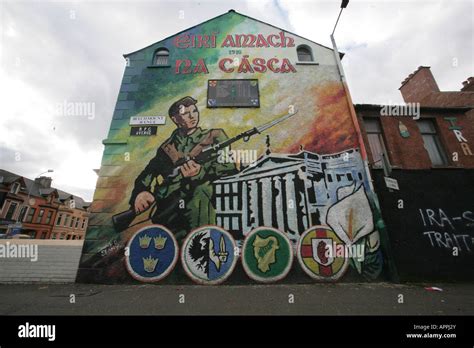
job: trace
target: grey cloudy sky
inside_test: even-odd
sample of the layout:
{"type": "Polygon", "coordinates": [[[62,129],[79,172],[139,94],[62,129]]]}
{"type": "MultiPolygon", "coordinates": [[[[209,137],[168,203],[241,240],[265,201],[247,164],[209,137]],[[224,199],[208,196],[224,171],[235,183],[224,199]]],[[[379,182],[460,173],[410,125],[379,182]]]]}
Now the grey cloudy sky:
{"type": "MultiPolygon", "coordinates": [[[[106,137],[118,93],[125,64],[122,54],[134,51],[189,27],[233,9],[239,12],[272,24],[327,46],[331,46],[329,37],[338,14],[340,1],[303,1],[291,0],[269,1],[0,1],[0,90],[2,98],[0,117],[0,167],[31,178],[50,168],[55,170],[52,174],[54,186],[92,200],[97,175],[91,169],[99,168],[103,149],[101,141],[106,137]],[[65,115],[57,107],[65,102],[94,102],[95,117],[65,115]],[[180,11],[184,11],[184,18],[180,18],[180,11]]],[[[354,103],[402,103],[398,89],[402,80],[420,65],[430,65],[441,90],[460,90],[462,80],[474,74],[474,0],[362,1],[352,0],[343,14],[335,35],[340,50],[346,53],[343,63],[354,103]]]]}

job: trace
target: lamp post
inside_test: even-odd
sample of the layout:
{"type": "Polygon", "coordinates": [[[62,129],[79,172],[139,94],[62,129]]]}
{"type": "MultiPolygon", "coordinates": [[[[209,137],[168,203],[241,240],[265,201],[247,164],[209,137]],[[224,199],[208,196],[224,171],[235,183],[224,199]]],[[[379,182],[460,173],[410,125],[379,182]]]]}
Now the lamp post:
{"type": "Polygon", "coordinates": [[[340,56],[336,43],[334,36],[335,31],[343,10],[348,6],[349,0],[342,0],[338,17],[332,32],[330,36],[332,43],[336,62],[339,74],[345,93],[349,109],[353,123],[357,136],[359,144],[361,156],[363,160],[366,171],[369,178],[369,185],[372,192],[373,190],[373,186],[368,165],[367,157],[367,153],[359,124],[352,100],[348,86],[346,80],[343,68],[341,63],[340,56]]]}
{"type": "Polygon", "coordinates": [[[334,33],[335,31],[340,18],[343,10],[344,9],[346,8],[349,2],[349,0],[342,0],[340,11],[335,24],[332,32],[330,36],[333,46],[334,51],[337,55],[336,56],[336,60],[338,67],[340,75],[342,81],[345,82],[344,72],[341,63],[339,54],[334,37],[334,33]]]}
{"type": "Polygon", "coordinates": [[[367,160],[367,153],[357,117],[353,104],[349,89],[346,81],[344,71],[341,63],[340,56],[336,43],[334,36],[335,31],[343,10],[348,6],[349,0],[342,0],[338,17],[332,32],[330,36],[332,43],[336,62],[339,74],[342,84],[344,88],[348,106],[351,116],[356,132],[359,144],[362,159],[363,159],[366,171],[369,177],[369,185],[373,192],[373,186],[372,181],[370,177],[370,173],[367,160]]]}
{"type": "MultiPolygon", "coordinates": [[[[358,120],[346,80],[340,57],[334,37],[334,33],[342,13],[343,9],[347,7],[349,0],[342,0],[339,14],[332,32],[330,36],[332,43],[339,74],[345,93],[350,113],[357,136],[361,155],[368,181],[369,189],[369,195],[372,199],[378,211],[376,215],[380,215],[380,206],[378,198],[375,192],[370,170],[368,164],[367,153],[358,120]]],[[[379,217],[376,225],[378,229],[386,257],[388,262],[386,263],[391,277],[395,282],[399,281],[398,273],[395,265],[392,260],[394,260],[392,252],[389,245],[390,245],[388,234],[381,216],[379,217]]]]}

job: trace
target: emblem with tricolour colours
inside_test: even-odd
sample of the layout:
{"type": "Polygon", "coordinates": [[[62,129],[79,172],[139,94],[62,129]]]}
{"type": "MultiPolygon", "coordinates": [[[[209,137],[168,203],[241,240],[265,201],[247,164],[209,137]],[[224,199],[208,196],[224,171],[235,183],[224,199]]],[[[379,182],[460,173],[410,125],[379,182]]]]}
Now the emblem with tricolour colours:
{"type": "Polygon", "coordinates": [[[298,260],[302,268],[308,275],[314,279],[325,281],[335,281],[342,277],[348,268],[348,258],[345,252],[335,252],[335,250],[344,250],[344,244],[338,236],[329,227],[323,226],[313,226],[302,234],[298,243],[297,254],[298,260]]]}
{"type": "Polygon", "coordinates": [[[173,234],[163,226],[159,225],[152,225],[137,231],[129,241],[127,246],[125,259],[127,269],[131,276],[136,279],[143,282],[156,282],[166,277],[175,267],[178,257],[179,252],[177,243],[173,234]]]}
{"type": "Polygon", "coordinates": [[[245,271],[250,278],[257,281],[266,283],[275,282],[286,277],[291,268],[293,260],[293,253],[291,243],[284,233],[276,229],[268,227],[261,227],[253,230],[247,235],[242,248],[242,264],[245,271]]]}
{"type": "Polygon", "coordinates": [[[183,268],[188,276],[194,281],[199,284],[209,284],[211,285],[223,283],[231,274],[237,261],[236,244],[231,234],[219,227],[210,225],[201,227],[190,232],[183,243],[181,257],[183,268]]]}

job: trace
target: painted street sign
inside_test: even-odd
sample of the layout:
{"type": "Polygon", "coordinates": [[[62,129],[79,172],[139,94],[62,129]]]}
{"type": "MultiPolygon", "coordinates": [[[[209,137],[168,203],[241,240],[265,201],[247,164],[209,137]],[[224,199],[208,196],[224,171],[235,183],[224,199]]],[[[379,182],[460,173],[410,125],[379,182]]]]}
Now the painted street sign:
{"type": "Polygon", "coordinates": [[[131,127],[130,134],[132,136],[149,136],[156,135],[157,133],[157,126],[142,126],[138,127],[131,127]]]}
{"type": "Polygon", "coordinates": [[[130,118],[129,126],[130,125],[164,125],[166,121],[166,116],[134,116],[130,118]]]}
{"type": "Polygon", "coordinates": [[[384,177],[387,188],[393,189],[395,190],[399,190],[398,181],[395,179],[388,177],[384,177]]]}
{"type": "Polygon", "coordinates": [[[189,233],[184,242],[182,247],[181,258],[183,267],[187,275],[194,281],[199,284],[219,284],[225,281],[231,274],[235,266],[237,259],[236,252],[236,244],[232,236],[225,230],[217,226],[203,226],[189,233]]]}
{"type": "Polygon", "coordinates": [[[293,255],[292,246],[287,236],[282,232],[276,229],[268,227],[261,227],[250,231],[244,242],[242,249],[242,264],[245,271],[250,278],[257,281],[266,283],[275,282],[286,277],[290,270],[293,262],[293,255]]]}
{"type": "Polygon", "coordinates": [[[313,226],[302,234],[299,241],[297,251],[298,260],[304,272],[314,279],[325,281],[335,281],[341,278],[347,270],[349,262],[345,250],[345,245],[335,232],[325,226],[313,226]]]}
{"type": "Polygon", "coordinates": [[[150,225],[136,232],[129,241],[127,246],[125,259],[127,269],[131,276],[136,279],[143,282],[156,282],[166,277],[175,267],[178,257],[178,246],[174,235],[164,227],[160,225],[150,225]]]}

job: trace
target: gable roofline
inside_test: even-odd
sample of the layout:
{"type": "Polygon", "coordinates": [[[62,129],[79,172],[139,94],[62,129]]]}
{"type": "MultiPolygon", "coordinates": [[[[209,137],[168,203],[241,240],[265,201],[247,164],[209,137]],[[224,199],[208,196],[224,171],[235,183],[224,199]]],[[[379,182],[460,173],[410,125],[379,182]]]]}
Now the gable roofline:
{"type": "Polygon", "coordinates": [[[52,187],[48,188],[41,188],[39,189],[39,193],[43,196],[48,196],[52,194],[53,194],[57,197],[59,197],[58,190],[56,188],[52,187]]]}
{"type": "MultiPolygon", "coordinates": [[[[312,43],[327,49],[334,51],[333,48],[328,47],[306,38],[294,33],[287,30],[265,22],[255,18],[242,14],[232,9],[227,12],[195,25],[178,32],[167,37],[135,51],[123,55],[124,58],[139,52],[171,38],[175,36],[193,29],[200,25],[204,24],[224,16],[230,13],[234,13],[247,18],[269,26],[288,33],[297,37],[308,41],[312,43]]],[[[342,59],[345,54],[339,51],[340,59],[342,59]]]]}
{"type": "Polygon", "coordinates": [[[92,203],[86,201],[81,197],[54,187],[47,188],[43,188],[38,185],[35,181],[24,176],[19,175],[0,168],[0,177],[4,178],[3,182],[0,181],[0,185],[11,184],[17,181],[21,180],[24,184],[25,191],[28,192],[31,197],[44,197],[45,193],[47,195],[54,193],[59,199],[64,201],[65,199],[72,198],[76,201],[76,207],[83,209],[89,207],[92,203]],[[8,181],[4,180],[8,178],[8,181]]]}

